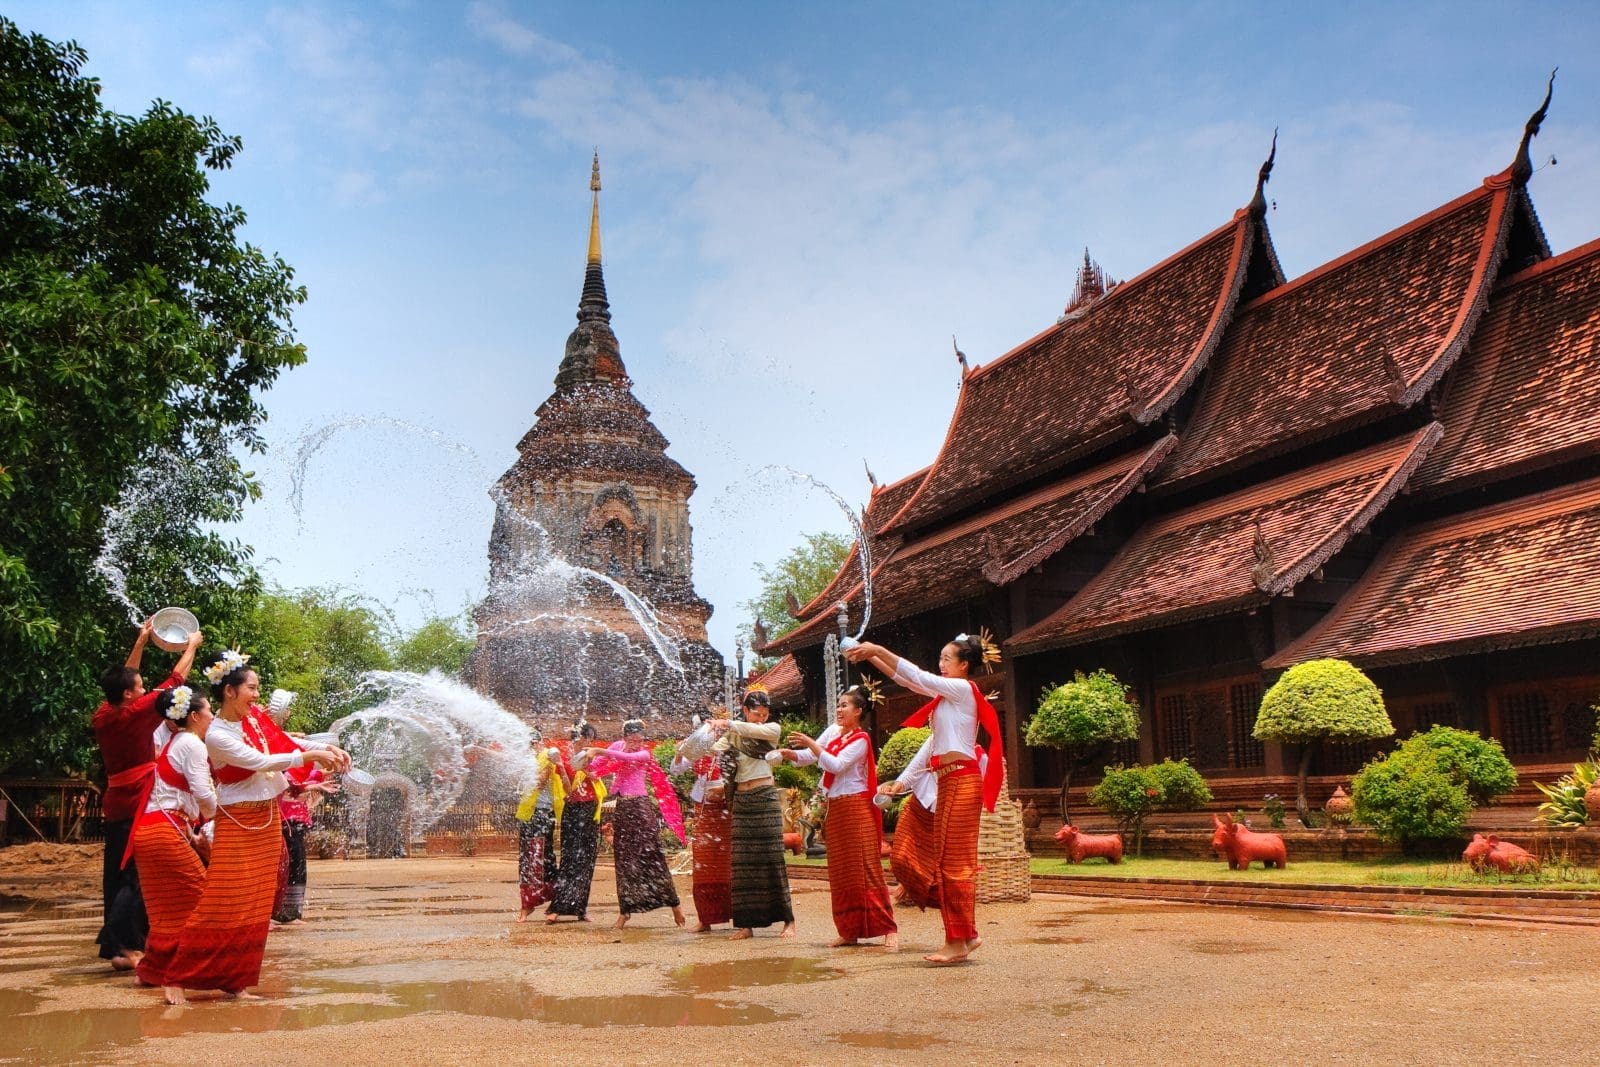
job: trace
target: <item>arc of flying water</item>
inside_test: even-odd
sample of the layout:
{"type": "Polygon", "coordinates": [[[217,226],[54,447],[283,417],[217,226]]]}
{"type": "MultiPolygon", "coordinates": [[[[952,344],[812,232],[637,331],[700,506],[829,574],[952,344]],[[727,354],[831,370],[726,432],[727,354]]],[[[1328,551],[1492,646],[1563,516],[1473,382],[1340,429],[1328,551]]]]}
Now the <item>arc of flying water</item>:
{"type": "Polygon", "coordinates": [[[808,473],[783,465],[774,464],[760,469],[757,473],[758,478],[772,471],[808,483],[831,498],[844,514],[852,527],[856,539],[858,563],[860,568],[863,593],[863,611],[860,625],[851,640],[858,641],[864,636],[870,620],[872,608],[872,559],[871,546],[863,524],[865,510],[859,515],[842,496],[829,486],[808,473]]]}

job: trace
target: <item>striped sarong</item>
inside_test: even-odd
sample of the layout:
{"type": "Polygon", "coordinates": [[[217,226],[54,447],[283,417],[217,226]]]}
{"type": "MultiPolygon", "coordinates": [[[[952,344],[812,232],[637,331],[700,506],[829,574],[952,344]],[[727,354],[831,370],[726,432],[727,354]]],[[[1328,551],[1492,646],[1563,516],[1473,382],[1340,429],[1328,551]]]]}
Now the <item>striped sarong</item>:
{"type": "Polygon", "coordinates": [[[527,913],[541,904],[553,899],[558,873],[554,844],[554,812],[547,808],[536,808],[528,821],[518,823],[520,909],[527,913]]]}
{"type": "Polygon", "coordinates": [[[890,859],[891,870],[902,889],[902,899],[923,909],[940,907],[935,863],[936,851],[936,815],[920,804],[915,797],[908,795],[902,804],[895,826],[890,859]]]}
{"type": "Polygon", "coordinates": [[[732,924],[739,929],[750,929],[794,921],[784,856],[782,812],[776,785],[767,784],[756,789],[735,791],[731,801],[732,847],[730,870],[732,924]]]}
{"type": "Polygon", "coordinates": [[[149,926],[144,955],[137,966],[136,975],[146,985],[159,986],[168,984],[168,973],[177,949],[180,934],[201,897],[206,882],[207,872],[197,853],[173,819],[182,819],[181,813],[169,817],[163,812],[154,812],[141,817],[133,831],[133,847],[140,866],[149,926]]]}
{"type": "Polygon", "coordinates": [[[693,892],[697,921],[702,924],[711,925],[731,921],[731,846],[732,824],[731,813],[723,790],[711,790],[695,809],[692,843],[693,865],[693,892]]]}
{"type": "Polygon", "coordinates": [[[577,801],[567,800],[560,824],[560,861],[555,883],[555,894],[547,910],[549,914],[577,917],[586,916],[598,850],[599,827],[594,817],[597,800],[577,801]]]}
{"type": "Polygon", "coordinates": [[[217,989],[235,993],[257,984],[270,922],[279,855],[283,846],[277,801],[273,800],[229,805],[218,810],[211,862],[201,898],[182,929],[173,961],[168,970],[166,983],[194,989],[217,989]]]}
{"type": "Polygon", "coordinates": [[[280,854],[278,888],[274,901],[272,915],[273,920],[282,923],[302,919],[308,881],[307,826],[284,818],[282,825],[284,848],[280,854]]]}
{"type": "Polygon", "coordinates": [[[841,938],[850,939],[872,938],[894,933],[897,929],[882,867],[880,830],[877,815],[867,792],[829,799],[825,825],[828,874],[834,923],[841,938]]]}
{"type": "Polygon", "coordinates": [[[938,798],[935,815],[934,861],[941,912],[947,941],[969,941],[977,937],[975,922],[975,898],[979,832],[984,782],[974,761],[961,760],[940,767],[938,798]]]}
{"type": "Polygon", "coordinates": [[[664,907],[679,907],[680,901],[660,845],[661,820],[656,802],[647,796],[621,796],[617,800],[613,815],[614,866],[619,910],[623,915],[633,915],[664,907]]]}

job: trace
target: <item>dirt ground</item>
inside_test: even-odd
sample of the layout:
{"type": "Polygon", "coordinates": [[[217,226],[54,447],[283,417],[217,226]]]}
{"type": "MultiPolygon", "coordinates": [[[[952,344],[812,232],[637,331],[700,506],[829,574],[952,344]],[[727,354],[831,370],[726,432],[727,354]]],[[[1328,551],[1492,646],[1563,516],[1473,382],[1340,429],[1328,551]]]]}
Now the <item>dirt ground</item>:
{"type": "Polygon", "coordinates": [[[826,948],[832,933],[825,883],[795,882],[799,938],[783,942],[772,930],[740,944],[674,929],[666,912],[649,913],[616,934],[610,870],[599,872],[591,926],[516,924],[513,857],[312,862],[308,923],[271,934],[259,1003],[200,1000],[172,1010],[94,957],[99,907],[83,856],[31,871],[0,849],[0,1020],[0,1061],[162,1064],[472,1064],[577,1058],[582,1063],[910,1063],[934,1054],[952,1063],[1139,1063],[1174,1057],[1201,1063],[1278,1061],[1362,1063],[1565,1062],[1593,1041],[1593,930],[1367,918],[1040,896],[1029,903],[979,907],[985,944],[966,966],[933,970],[919,956],[941,940],[938,916],[911,911],[900,915],[906,950],[826,948]]]}

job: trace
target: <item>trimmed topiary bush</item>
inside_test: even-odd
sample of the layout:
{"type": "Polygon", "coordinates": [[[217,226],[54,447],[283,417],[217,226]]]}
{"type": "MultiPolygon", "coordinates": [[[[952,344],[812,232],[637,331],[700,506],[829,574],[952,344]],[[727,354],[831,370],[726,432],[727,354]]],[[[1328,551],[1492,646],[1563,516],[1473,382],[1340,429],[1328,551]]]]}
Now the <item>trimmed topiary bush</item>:
{"type": "Polygon", "coordinates": [[[1395,733],[1377,686],[1361,671],[1343,660],[1327,659],[1304,662],[1288,669],[1264,695],[1254,730],[1255,739],[1302,746],[1297,779],[1297,812],[1304,826],[1312,826],[1310,809],[1306,794],[1306,780],[1312,756],[1322,741],[1362,741],[1391,736],[1395,733]]]}
{"type": "Polygon", "coordinates": [[[1201,775],[1186,760],[1174,761],[1167,759],[1156,765],[1105,768],[1104,777],[1088,794],[1090,803],[1115,818],[1125,831],[1131,831],[1135,834],[1134,854],[1142,855],[1142,834],[1145,817],[1155,811],[1193,810],[1211,802],[1212,794],[1201,775]]]}
{"type": "Polygon", "coordinates": [[[1498,740],[1482,738],[1476,731],[1465,731],[1444,726],[1435,726],[1426,732],[1415,734],[1400,745],[1400,749],[1425,748],[1435,755],[1442,770],[1463,786],[1474,806],[1482,806],[1496,797],[1512,791],[1517,785],[1517,774],[1498,740]]]}
{"type": "Polygon", "coordinates": [[[1108,744],[1137,739],[1140,721],[1138,704],[1128,697],[1127,688],[1108,671],[1098,670],[1088,675],[1077,672],[1072,682],[1045,688],[1036,712],[1027,725],[1024,741],[1029,745],[1060,748],[1065,754],[1065,769],[1060,789],[1060,801],[1063,824],[1070,822],[1067,795],[1075,772],[1098,758],[1108,744]]]}
{"type": "Polygon", "coordinates": [[[890,736],[877,756],[877,772],[880,783],[887,782],[899,776],[905,769],[918,750],[931,734],[931,729],[924,727],[901,728],[890,736]]]}
{"type": "Polygon", "coordinates": [[[1437,753],[1424,746],[1402,747],[1387,756],[1370,762],[1352,780],[1352,795],[1357,820],[1372,826],[1382,839],[1408,845],[1415,841],[1448,839],[1459,836],[1473,807],[1466,788],[1447,771],[1437,753]]]}

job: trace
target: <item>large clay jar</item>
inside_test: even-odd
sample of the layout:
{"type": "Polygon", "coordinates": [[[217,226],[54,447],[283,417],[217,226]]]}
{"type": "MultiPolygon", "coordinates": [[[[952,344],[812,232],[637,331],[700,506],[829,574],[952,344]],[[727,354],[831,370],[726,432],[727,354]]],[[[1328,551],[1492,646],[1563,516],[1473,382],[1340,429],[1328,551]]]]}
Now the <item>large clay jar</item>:
{"type": "Polygon", "coordinates": [[[1591,786],[1584,795],[1584,804],[1590,819],[1590,826],[1600,830],[1600,780],[1595,785],[1591,786]]]}
{"type": "Polygon", "coordinates": [[[1024,808],[1022,814],[1022,819],[1025,829],[1030,832],[1037,830],[1041,822],[1041,816],[1034,801],[1030,799],[1024,808]]]}
{"type": "Polygon", "coordinates": [[[1348,826],[1353,819],[1354,807],[1353,801],[1345,792],[1340,785],[1324,806],[1324,811],[1328,815],[1331,826],[1348,826]]]}

